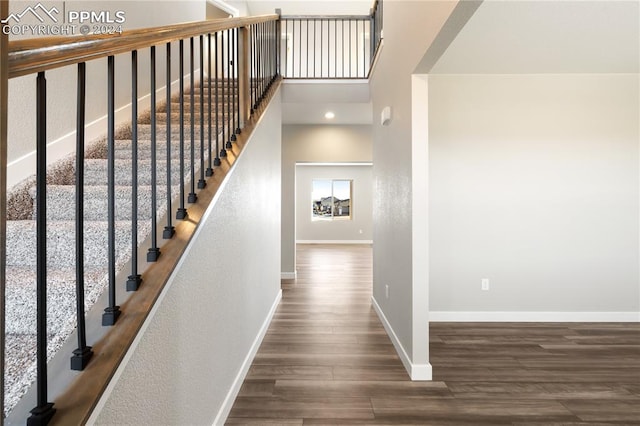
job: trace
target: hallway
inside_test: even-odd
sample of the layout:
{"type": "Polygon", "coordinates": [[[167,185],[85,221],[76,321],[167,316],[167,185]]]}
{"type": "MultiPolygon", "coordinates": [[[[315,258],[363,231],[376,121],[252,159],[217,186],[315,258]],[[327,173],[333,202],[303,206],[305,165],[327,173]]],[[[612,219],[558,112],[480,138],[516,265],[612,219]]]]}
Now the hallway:
{"type": "Polygon", "coordinates": [[[297,280],[283,281],[283,298],[231,412],[227,424],[297,424],[308,423],[315,419],[344,423],[346,419],[359,420],[368,425],[375,420],[371,399],[394,395],[418,396],[450,394],[442,382],[411,383],[405,370],[371,305],[372,251],[371,246],[343,245],[297,245],[297,280]]]}

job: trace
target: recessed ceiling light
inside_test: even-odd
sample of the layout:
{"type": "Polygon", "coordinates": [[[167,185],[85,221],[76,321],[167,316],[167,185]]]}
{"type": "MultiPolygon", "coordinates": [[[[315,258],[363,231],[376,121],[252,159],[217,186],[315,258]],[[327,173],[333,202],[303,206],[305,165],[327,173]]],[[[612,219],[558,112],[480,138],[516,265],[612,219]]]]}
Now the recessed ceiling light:
{"type": "Polygon", "coordinates": [[[327,119],[331,119],[335,118],[335,114],[333,112],[329,111],[325,113],[325,118],[327,119]]]}

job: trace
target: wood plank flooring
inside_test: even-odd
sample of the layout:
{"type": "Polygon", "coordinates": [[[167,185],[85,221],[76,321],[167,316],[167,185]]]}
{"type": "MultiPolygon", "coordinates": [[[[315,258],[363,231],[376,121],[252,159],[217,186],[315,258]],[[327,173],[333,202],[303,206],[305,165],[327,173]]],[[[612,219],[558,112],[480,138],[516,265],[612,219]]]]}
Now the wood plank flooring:
{"type": "Polygon", "coordinates": [[[527,323],[432,323],[430,327],[430,358],[435,378],[430,382],[411,382],[371,305],[371,248],[359,246],[301,245],[298,249],[298,279],[283,281],[283,299],[232,409],[226,425],[558,425],[611,424],[640,425],[640,324],[527,323]]]}

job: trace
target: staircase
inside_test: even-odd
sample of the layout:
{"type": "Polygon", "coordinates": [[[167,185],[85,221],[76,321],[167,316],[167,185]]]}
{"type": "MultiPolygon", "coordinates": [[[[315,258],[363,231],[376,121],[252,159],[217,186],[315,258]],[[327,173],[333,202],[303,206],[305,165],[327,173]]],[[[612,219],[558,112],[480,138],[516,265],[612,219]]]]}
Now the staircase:
{"type": "MultiPolygon", "coordinates": [[[[7,219],[6,320],[5,417],[30,387],[36,378],[36,268],[35,179],[30,179],[13,190],[9,197],[9,210],[7,219]]],[[[75,173],[74,158],[70,157],[49,168],[48,174],[47,199],[47,301],[48,361],[52,358],[76,327],[76,288],[75,173]]],[[[107,141],[99,140],[86,149],[84,185],[85,308],[103,310],[103,306],[93,306],[108,286],[107,249],[107,141]]],[[[156,155],[157,186],[156,191],[158,228],[163,227],[167,206],[167,164],[166,103],[157,106],[156,152],[152,151],[151,137],[152,129],[150,113],[142,114],[138,120],[138,218],[138,242],[143,242],[150,234],[152,228],[151,175],[152,155],[156,155]]],[[[132,143],[130,125],[116,131],[115,152],[115,167],[116,268],[119,272],[130,261],[132,246],[132,143]]],[[[199,178],[201,161],[200,98],[199,84],[195,89],[194,117],[190,115],[190,93],[184,93],[184,170],[185,194],[189,193],[192,169],[191,148],[195,160],[193,166],[196,182],[199,178]],[[195,137],[191,142],[191,121],[195,137]]],[[[171,195],[174,208],[179,203],[180,177],[180,99],[174,96],[171,108],[171,195]]],[[[205,169],[208,164],[208,122],[204,122],[205,169]]],[[[221,114],[217,117],[220,131],[234,117],[221,114]]],[[[215,158],[215,115],[213,118],[211,142],[215,158]]],[[[219,103],[219,111],[227,111],[228,98],[219,103]]],[[[218,135],[220,149],[227,142],[218,135]]],[[[124,292],[124,283],[118,283],[118,291],[124,292]]],[[[207,103],[204,107],[206,120],[208,108],[207,103]]],[[[205,100],[209,94],[205,88],[205,100]]]]}

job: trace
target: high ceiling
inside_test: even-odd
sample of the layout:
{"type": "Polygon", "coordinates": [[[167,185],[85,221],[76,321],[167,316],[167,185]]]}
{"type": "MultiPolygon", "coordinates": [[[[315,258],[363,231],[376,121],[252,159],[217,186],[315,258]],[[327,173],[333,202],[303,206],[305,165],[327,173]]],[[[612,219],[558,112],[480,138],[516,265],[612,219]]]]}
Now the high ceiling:
{"type": "Polygon", "coordinates": [[[640,2],[607,0],[595,1],[547,1],[485,0],[430,71],[436,73],[521,74],[546,73],[638,73],[640,69],[640,2]]]}
{"type": "MultiPolygon", "coordinates": [[[[431,55],[427,52],[424,63],[429,65],[427,70],[421,69],[417,72],[464,74],[525,74],[548,73],[640,73],[640,1],[599,0],[555,1],[485,0],[478,9],[470,7],[449,22],[449,34],[443,38],[446,44],[437,47],[431,55]]],[[[372,122],[371,103],[359,86],[352,87],[326,83],[321,89],[302,85],[287,87],[283,102],[283,122],[293,124],[317,124],[321,123],[348,124],[364,124],[372,122]],[[336,118],[330,122],[325,119],[323,113],[329,110],[336,112],[336,118]],[[321,90],[322,96],[307,96],[310,89],[313,93],[321,90]],[[307,101],[299,96],[315,100],[307,101]]],[[[246,3],[250,14],[273,13],[276,7],[281,8],[283,14],[367,14],[373,2],[369,0],[344,2],[337,0],[313,1],[309,0],[287,1],[256,0],[246,3]]]]}

